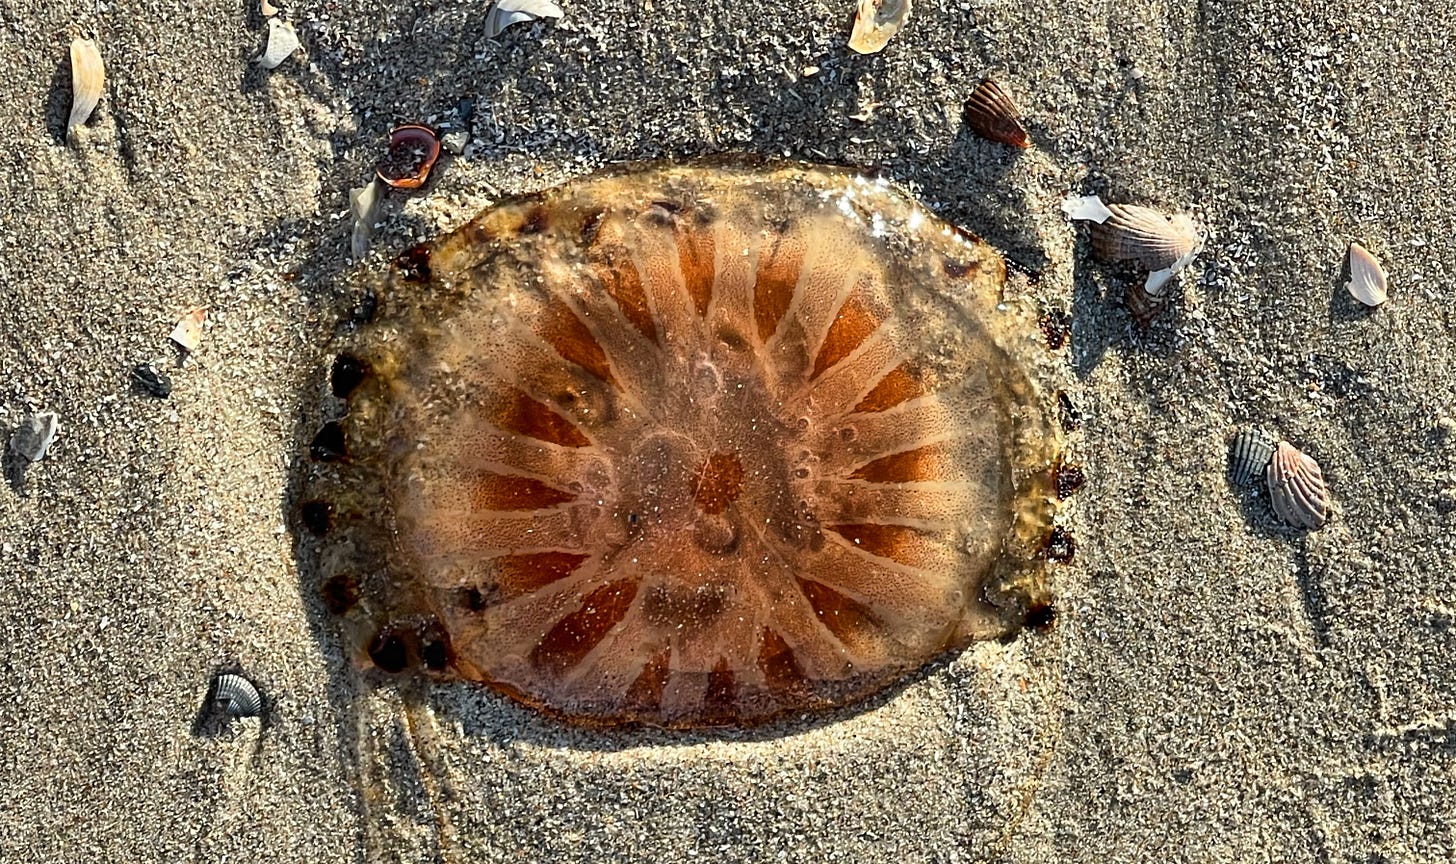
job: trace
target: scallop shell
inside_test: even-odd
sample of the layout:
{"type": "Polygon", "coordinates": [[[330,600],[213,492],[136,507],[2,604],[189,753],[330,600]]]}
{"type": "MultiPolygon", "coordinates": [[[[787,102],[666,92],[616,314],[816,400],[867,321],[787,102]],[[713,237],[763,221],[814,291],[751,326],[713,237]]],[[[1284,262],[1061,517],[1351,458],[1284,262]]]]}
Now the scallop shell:
{"type": "Polygon", "coordinates": [[[1352,242],[1349,247],[1348,258],[1349,280],[1346,284],[1347,289],[1353,297],[1361,303],[1372,308],[1380,306],[1388,299],[1386,275],[1376,257],[1359,244],[1352,242]]]}
{"type": "Polygon", "coordinates": [[[544,18],[560,19],[564,14],[561,8],[549,0],[498,0],[488,14],[485,24],[487,38],[495,38],[505,29],[516,24],[544,18]]]}
{"type": "Polygon", "coordinates": [[[854,51],[861,54],[870,54],[879,52],[907,21],[911,10],[911,0],[859,0],[853,31],[848,45],[854,51]]]}
{"type": "Polygon", "coordinates": [[[1236,485],[1243,486],[1251,485],[1257,478],[1263,474],[1275,451],[1276,443],[1268,434],[1256,429],[1245,429],[1238,432],[1230,441],[1229,454],[1229,468],[1231,478],[1236,485]]]}
{"type": "Polygon", "coordinates": [[[292,24],[275,18],[268,19],[269,29],[268,41],[264,51],[257,61],[258,65],[265,70],[272,70],[278,66],[300,47],[300,41],[292,24]]]}
{"type": "Polygon", "coordinates": [[[965,120],[968,127],[982,138],[1024,149],[1031,146],[1027,131],[1021,121],[1021,114],[1010,98],[990,77],[983,79],[967,100],[964,107],[965,120]]]}
{"type": "Polygon", "coordinates": [[[1094,255],[1100,260],[1108,262],[1132,261],[1145,267],[1150,273],[1148,291],[1154,294],[1175,273],[1187,265],[1197,253],[1200,239],[1192,220],[1185,216],[1169,217],[1154,209],[1135,205],[1113,204],[1108,207],[1112,215],[1103,222],[1093,222],[1090,229],[1094,255]],[[1164,275],[1160,273],[1166,270],[1172,271],[1164,275]]]}
{"type": "Polygon", "coordinates": [[[74,129],[87,121],[99,102],[104,86],[104,65],[96,43],[91,40],[77,38],[70,44],[73,102],[67,125],[67,137],[71,135],[74,129]]]}
{"type": "Polygon", "coordinates": [[[1265,472],[1266,480],[1273,508],[1280,519],[1293,526],[1308,529],[1316,529],[1322,526],[1328,518],[1330,501],[1327,487],[1317,462],[1287,442],[1280,441],[1265,472]]]}
{"type": "Polygon", "coordinates": [[[255,717],[261,714],[263,703],[261,695],[254,685],[246,678],[237,674],[225,674],[218,676],[214,689],[213,704],[217,710],[231,717],[255,717]]]}

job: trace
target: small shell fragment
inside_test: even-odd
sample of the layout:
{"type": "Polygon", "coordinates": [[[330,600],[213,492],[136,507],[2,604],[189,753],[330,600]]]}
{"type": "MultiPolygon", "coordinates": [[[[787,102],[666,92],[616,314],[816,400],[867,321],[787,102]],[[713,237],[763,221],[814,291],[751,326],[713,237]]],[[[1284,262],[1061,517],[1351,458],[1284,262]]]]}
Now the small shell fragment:
{"type": "Polygon", "coordinates": [[[1380,306],[1388,299],[1386,275],[1376,257],[1359,244],[1351,242],[1348,253],[1349,280],[1346,284],[1347,289],[1353,297],[1361,303],[1372,308],[1380,306]]]}
{"type": "Polygon", "coordinates": [[[1241,430],[1231,439],[1229,450],[1229,465],[1230,477],[1237,486],[1248,486],[1263,474],[1275,451],[1276,443],[1269,435],[1259,430],[1250,428],[1241,430]]]}
{"type": "Polygon", "coordinates": [[[351,239],[351,256],[356,259],[362,259],[367,252],[378,210],[381,189],[383,185],[377,177],[369,183],[349,190],[349,198],[353,224],[351,239]]]}
{"type": "Polygon", "coordinates": [[[379,179],[394,189],[410,190],[422,187],[440,154],[441,147],[439,138],[433,130],[421,125],[404,125],[392,129],[387,152],[375,168],[379,179]]]}
{"type": "Polygon", "coordinates": [[[441,135],[440,142],[442,147],[448,152],[454,155],[462,155],[469,142],[470,138],[469,133],[463,130],[455,130],[441,135]]]}
{"type": "Polygon", "coordinates": [[[70,52],[73,102],[67,125],[68,139],[75,129],[87,121],[98,104],[104,88],[104,65],[96,43],[90,39],[77,39],[71,41],[70,52]]]}
{"type": "Polygon", "coordinates": [[[485,24],[487,38],[496,38],[505,29],[516,24],[528,22],[543,18],[560,19],[564,14],[561,8],[549,0],[497,0],[487,16],[485,24]]]}
{"type": "Polygon", "coordinates": [[[300,47],[300,41],[292,24],[270,16],[268,20],[269,30],[268,41],[264,51],[257,61],[258,65],[265,70],[271,70],[277,67],[295,51],[300,47]]]}
{"type": "Polygon", "coordinates": [[[260,0],[259,8],[260,14],[264,18],[270,18],[278,14],[280,9],[268,0],[260,0]]]}
{"type": "Polygon", "coordinates": [[[214,689],[212,701],[216,710],[230,717],[255,717],[260,715],[263,705],[261,694],[247,678],[237,674],[222,674],[217,677],[214,689]]]}
{"type": "Polygon", "coordinates": [[[911,0],[858,0],[857,15],[848,45],[854,51],[861,54],[870,54],[879,52],[908,20],[911,10],[911,0]]]}
{"type": "Polygon", "coordinates": [[[1330,504],[1328,490],[1320,468],[1316,461],[1287,442],[1279,442],[1265,473],[1271,503],[1276,514],[1280,519],[1293,526],[1312,530],[1321,527],[1328,518],[1330,504]]]}
{"type": "Polygon", "coordinates": [[[190,354],[196,350],[200,344],[207,315],[206,307],[197,307],[190,310],[182,316],[169,336],[170,340],[185,352],[190,354]]]}
{"type": "Polygon", "coordinates": [[[976,134],[985,139],[1024,149],[1030,147],[1030,141],[1019,110],[1009,97],[990,77],[983,79],[967,100],[964,107],[966,125],[976,134]]]}
{"type": "Polygon", "coordinates": [[[1062,209],[1068,219],[1076,221],[1090,221],[1098,223],[1103,223],[1112,216],[1112,212],[1097,195],[1071,196],[1063,202],[1062,209]]]}
{"type": "Polygon", "coordinates": [[[58,415],[53,412],[41,412],[27,416],[13,433],[9,442],[10,449],[28,462],[34,463],[42,459],[55,439],[58,428],[58,415]]]}

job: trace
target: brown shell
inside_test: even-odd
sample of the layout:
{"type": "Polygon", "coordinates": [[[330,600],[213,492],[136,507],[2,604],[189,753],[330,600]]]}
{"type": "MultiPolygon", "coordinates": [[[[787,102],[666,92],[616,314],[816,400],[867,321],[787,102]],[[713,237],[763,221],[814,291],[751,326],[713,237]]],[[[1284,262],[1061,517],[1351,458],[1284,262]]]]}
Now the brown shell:
{"type": "Polygon", "coordinates": [[[718,163],[620,169],[492,208],[451,235],[400,256],[373,323],[363,327],[334,368],[332,390],[349,405],[315,437],[303,523],[324,532],[317,571],[362,660],[391,673],[413,667],[486,684],[520,701],[582,723],[687,726],[758,723],[780,714],[856,701],[969,641],[1006,636],[1048,599],[1041,542],[1050,529],[1061,437],[1049,402],[1027,369],[1044,357],[1033,310],[1006,300],[1006,265],[992,248],[950,227],[882,183],[838,169],[775,163],[750,167],[718,163]]]}
{"type": "Polygon", "coordinates": [[[1024,149],[1031,146],[1027,131],[1021,121],[1021,114],[1010,98],[990,77],[983,79],[967,100],[964,107],[965,123],[974,133],[985,139],[1024,149]]]}
{"type": "Polygon", "coordinates": [[[1320,468],[1316,461],[1287,442],[1280,441],[1266,470],[1266,480],[1272,506],[1279,518],[1293,526],[1312,530],[1320,527],[1327,521],[1330,503],[1329,493],[1320,468]]]}
{"type": "Polygon", "coordinates": [[[1171,219],[1155,209],[1136,205],[1112,204],[1107,206],[1112,215],[1102,223],[1090,222],[1089,228],[1094,256],[1105,262],[1135,262],[1150,271],[1162,270],[1173,266],[1196,249],[1200,239],[1191,220],[1181,216],[1171,219]]]}
{"type": "Polygon", "coordinates": [[[431,128],[418,125],[403,125],[392,130],[386,155],[376,166],[377,177],[392,188],[400,190],[411,190],[421,187],[427,180],[431,170],[440,155],[441,146],[437,135],[431,128]]]}

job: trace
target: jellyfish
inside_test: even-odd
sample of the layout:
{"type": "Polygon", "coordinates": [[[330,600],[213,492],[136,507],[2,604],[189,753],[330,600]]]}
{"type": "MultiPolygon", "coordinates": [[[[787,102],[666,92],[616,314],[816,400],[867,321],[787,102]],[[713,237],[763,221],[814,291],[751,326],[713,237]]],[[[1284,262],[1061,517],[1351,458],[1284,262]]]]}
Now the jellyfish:
{"type": "Polygon", "coordinates": [[[783,715],[854,704],[977,640],[1004,638],[1045,617],[1050,599],[1042,543],[1052,527],[1061,435],[1038,367],[1042,345],[1035,315],[1016,299],[1005,261],[988,243],[943,221],[887,182],[835,167],[720,161],[619,167],[495,206],[453,232],[403,253],[377,287],[373,316],[343,337],[329,364],[330,417],[311,442],[300,515],[324,603],[360,664],[386,672],[470,681],[564,720],[593,725],[645,724],[674,728],[761,724],[783,715]]]}

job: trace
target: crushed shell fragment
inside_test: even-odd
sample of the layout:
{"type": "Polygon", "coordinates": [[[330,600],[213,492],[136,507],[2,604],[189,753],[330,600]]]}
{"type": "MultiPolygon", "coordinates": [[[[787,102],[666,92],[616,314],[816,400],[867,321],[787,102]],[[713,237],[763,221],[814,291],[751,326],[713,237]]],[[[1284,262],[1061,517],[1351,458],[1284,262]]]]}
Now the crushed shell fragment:
{"type": "Polygon", "coordinates": [[[561,8],[549,0],[497,0],[488,14],[485,25],[487,38],[495,38],[506,29],[518,23],[524,23],[544,18],[559,19],[565,14],[561,8]]]}
{"type": "Polygon", "coordinates": [[[1262,476],[1275,451],[1275,441],[1265,433],[1256,429],[1242,429],[1231,439],[1229,453],[1230,477],[1237,486],[1250,486],[1258,477],[1262,476]]]}
{"type": "Polygon", "coordinates": [[[93,40],[77,38],[71,43],[70,50],[72,81],[72,105],[67,124],[67,137],[71,135],[74,129],[87,121],[98,104],[104,88],[104,65],[96,44],[93,40]]]}
{"type": "Polygon", "coordinates": [[[367,251],[378,211],[382,182],[377,177],[364,186],[350,189],[348,193],[353,224],[351,235],[351,256],[356,259],[363,258],[367,251]]]}
{"type": "Polygon", "coordinates": [[[257,61],[258,65],[265,70],[271,70],[277,67],[300,47],[300,41],[292,24],[275,18],[268,18],[269,30],[268,41],[263,53],[257,61]]]}
{"type": "Polygon", "coordinates": [[[186,353],[192,353],[199,347],[203,333],[203,327],[208,313],[205,307],[196,307],[184,314],[175,326],[169,337],[171,341],[186,353]]]}
{"type": "Polygon", "coordinates": [[[262,710],[262,697],[254,685],[246,678],[237,674],[224,674],[217,677],[212,700],[216,710],[231,717],[258,717],[262,710]]]}
{"type": "Polygon", "coordinates": [[[1112,216],[1112,212],[1097,195],[1071,196],[1062,205],[1063,212],[1069,219],[1077,221],[1090,221],[1098,223],[1104,222],[1112,216]]]}
{"type": "Polygon", "coordinates": [[[1266,470],[1266,479],[1271,503],[1276,514],[1280,519],[1293,526],[1312,530],[1321,527],[1328,517],[1330,503],[1328,489],[1319,466],[1316,461],[1287,442],[1280,441],[1266,470]]]}
{"type": "Polygon", "coordinates": [[[1388,299],[1386,274],[1377,258],[1358,243],[1351,243],[1348,252],[1349,281],[1345,284],[1347,289],[1353,297],[1361,303],[1372,308],[1380,306],[1388,299]]]}
{"type": "Polygon", "coordinates": [[[1030,147],[1030,141],[1019,110],[1006,93],[989,77],[982,80],[965,103],[964,113],[967,126],[976,134],[985,139],[1024,149],[1030,147]]]}
{"type": "Polygon", "coordinates": [[[9,444],[11,450],[28,462],[37,462],[43,458],[54,440],[58,429],[58,415],[52,412],[40,412],[26,417],[12,435],[9,444]]]}
{"type": "Polygon", "coordinates": [[[911,0],[859,0],[856,18],[849,44],[852,50],[861,54],[870,54],[879,52],[908,20],[911,10],[911,0]]]}

